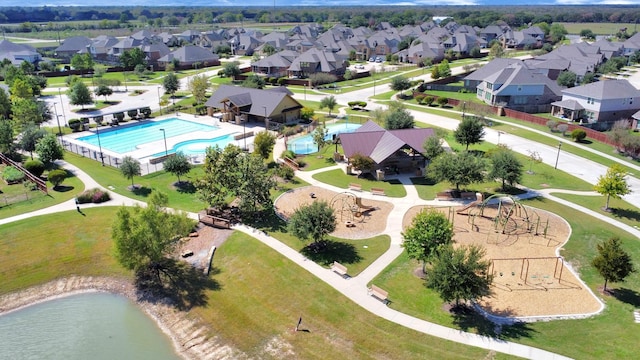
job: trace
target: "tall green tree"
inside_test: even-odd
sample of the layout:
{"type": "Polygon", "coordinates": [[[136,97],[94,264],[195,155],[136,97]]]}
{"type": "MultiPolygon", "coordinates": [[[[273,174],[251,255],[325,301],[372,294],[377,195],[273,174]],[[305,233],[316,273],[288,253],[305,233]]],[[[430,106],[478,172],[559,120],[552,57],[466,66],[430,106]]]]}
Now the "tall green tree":
{"type": "Polygon", "coordinates": [[[325,97],[321,100],[320,107],[321,109],[326,108],[329,110],[329,115],[330,117],[333,110],[334,110],[337,105],[337,101],[333,95],[327,97],[325,97]]]}
{"type": "Polygon", "coordinates": [[[46,166],[50,167],[55,160],[59,160],[64,158],[64,154],[62,146],[59,143],[56,136],[53,134],[48,134],[43,137],[37,142],[35,150],[39,158],[46,166]]]}
{"type": "Polygon", "coordinates": [[[202,104],[207,100],[206,93],[210,86],[208,78],[204,75],[196,75],[192,77],[188,84],[188,87],[197,103],[202,104]]]}
{"type": "Polygon", "coordinates": [[[191,165],[188,160],[188,157],[182,152],[176,152],[173,156],[169,156],[163,163],[163,168],[168,172],[178,177],[178,183],[181,183],[181,176],[188,174],[191,170],[191,165]]]}
{"type": "Polygon", "coordinates": [[[239,63],[234,61],[235,62],[230,62],[226,63],[223,67],[223,74],[227,77],[235,78],[235,76],[240,75],[241,71],[239,67],[239,63]]]}
{"type": "Polygon", "coordinates": [[[124,156],[120,167],[120,171],[124,177],[131,180],[131,189],[133,190],[135,186],[133,180],[135,176],[141,176],[141,171],[140,162],[136,159],[130,156],[124,156]]]}
{"type": "Polygon", "coordinates": [[[505,182],[512,186],[521,180],[523,170],[523,166],[514,153],[514,152],[506,148],[502,148],[495,152],[494,152],[491,158],[492,162],[492,165],[489,177],[493,179],[499,178],[502,182],[502,189],[505,190],[505,182]]]}
{"type": "Polygon", "coordinates": [[[276,141],[276,137],[268,131],[266,130],[257,133],[254,139],[254,153],[255,153],[265,160],[269,158],[274,147],[276,141]]]}
{"type": "Polygon", "coordinates": [[[105,100],[106,101],[107,101],[107,97],[113,94],[113,90],[108,86],[103,84],[100,84],[95,90],[95,95],[98,96],[104,96],[105,100]]]}
{"type": "Polygon", "coordinates": [[[473,117],[465,117],[459,124],[454,133],[454,137],[457,142],[461,144],[466,146],[465,150],[468,150],[470,144],[477,144],[482,142],[485,134],[483,125],[477,118],[473,117]]]}
{"type": "Polygon", "coordinates": [[[440,155],[445,152],[443,145],[442,139],[438,136],[431,136],[425,140],[423,147],[425,151],[423,155],[430,160],[434,159],[440,155]]]}
{"type": "Polygon", "coordinates": [[[439,293],[440,297],[446,302],[455,301],[455,305],[459,306],[461,301],[474,301],[491,293],[490,286],[493,278],[487,273],[491,262],[483,259],[486,251],[482,248],[474,245],[455,248],[451,245],[444,247],[438,251],[437,256],[432,263],[432,267],[426,274],[426,278],[425,285],[439,293]]]}
{"type": "Polygon", "coordinates": [[[33,123],[27,123],[22,129],[19,144],[20,148],[25,151],[29,152],[31,159],[33,159],[33,153],[36,149],[37,142],[41,139],[47,134],[46,130],[40,128],[33,123]]]}
{"type": "Polygon", "coordinates": [[[575,86],[577,81],[577,75],[570,71],[566,70],[561,72],[558,76],[557,80],[556,80],[558,85],[570,88],[575,86]]]}
{"type": "Polygon", "coordinates": [[[392,78],[390,86],[392,90],[397,91],[403,91],[408,89],[411,88],[411,82],[405,77],[401,75],[399,75],[392,78]]]}
{"type": "Polygon", "coordinates": [[[92,70],[94,66],[94,62],[92,56],[88,52],[83,54],[77,54],[73,55],[70,62],[72,67],[77,70],[81,70],[81,74],[89,70],[92,70]]]}
{"type": "Polygon", "coordinates": [[[190,233],[195,226],[195,222],[188,218],[186,214],[167,211],[168,198],[165,194],[154,191],[149,196],[148,206],[144,207],[137,206],[131,207],[122,206],[118,211],[112,227],[112,236],[115,246],[115,256],[119,263],[126,268],[135,271],[137,278],[149,274],[154,278],[154,283],[172,282],[172,262],[168,260],[179,243],[180,239],[190,233]]]}
{"type": "Polygon", "coordinates": [[[449,153],[445,152],[433,160],[430,164],[428,170],[428,175],[439,181],[447,181],[454,185],[458,191],[461,185],[465,186],[476,182],[480,182],[484,180],[485,163],[481,158],[468,152],[456,153],[449,153]]]}
{"type": "Polygon", "coordinates": [[[9,95],[5,90],[0,88],[0,119],[10,119],[11,117],[11,111],[12,107],[9,95]]]}
{"type": "Polygon", "coordinates": [[[119,59],[120,64],[126,69],[134,69],[136,65],[140,64],[145,65],[145,55],[143,51],[139,48],[134,48],[129,50],[125,50],[121,55],[119,59]]]}
{"type": "Polygon", "coordinates": [[[601,194],[606,196],[605,210],[609,210],[609,202],[611,197],[618,199],[632,192],[626,180],[627,173],[624,167],[619,164],[614,164],[609,168],[604,176],[599,176],[598,181],[594,187],[594,190],[601,194]]]}
{"type": "Polygon", "coordinates": [[[319,152],[327,143],[326,137],[328,136],[328,130],[325,126],[319,125],[314,131],[312,135],[313,142],[317,147],[319,152]]]}
{"type": "Polygon", "coordinates": [[[453,225],[443,213],[435,209],[424,209],[413,218],[410,226],[402,233],[403,239],[402,245],[405,249],[409,258],[421,261],[423,265],[423,272],[425,271],[427,262],[434,258],[438,250],[444,246],[451,244],[454,233],[453,230],[453,225]]]}
{"type": "Polygon", "coordinates": [[[14,134],[13,128],[10,121],[6,119],[0,119],[0,153],[7,154],[12,154],[15,148],[14,139],[15,139],[14,134]]]}
{"type": "Polygon", "coordinates": [[[314,243],[318,244],[325,240],[326,236],[335,230],[336,226],[336,221],[333,208],[326,202],[321,200],[317,200],[310,204],[299,207],[292,215],[288,224],[288,230],[295,236],[303,240],[313,239],[314,243]]]}
{"type": "Polygon", "coordinates": [[[166,93],[170,94],[172,98],[173,98],[180,86],[179,80],[175,73],[169,73],[164,77],[163,82],[163,86],[164,88],[166,93]]]}
{"type": "Polygon", "coordinates": [[[68,91],[68,95],[70,99],[70,103],[74,105],[81,105],[83,110],[85,105],[93,104],[93,99],[91,93],[88,88],[83,82],[79,81],[73,83],[68,91]]]}
{"type": "Polygon", "coordinates": [[[597,247],[598,255],[592,260],[592,264],[604,279],[604,291],[606,291],[608,282],[623,282],[625,278],[635,271],[630,255],[622,249],[620,238],[614,237],[596,246],[597,247]]]}
{"type": "Polygon", "coordinates": [[[415,127],[415,120],[413,116],[406,108],[403,103],[396,101],[389,103],[388,110],[386,110],[383,117],[384,119],[384,125],[385,129],[389,130],[402,129],[409,129],[415,127]]]}

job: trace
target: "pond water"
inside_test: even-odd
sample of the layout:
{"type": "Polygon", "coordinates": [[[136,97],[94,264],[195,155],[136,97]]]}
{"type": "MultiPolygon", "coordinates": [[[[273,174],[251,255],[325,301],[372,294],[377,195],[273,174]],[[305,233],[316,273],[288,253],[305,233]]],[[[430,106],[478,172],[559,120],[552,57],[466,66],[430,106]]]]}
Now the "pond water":
{"type": "Polygon", "coordinates": [[[103,360],[101,359],[172,360],[180,359],[174,352],[170,339],[133,303],[122,296],[105,293],[86,293],[40,303],[5,315],[0,316],[0,358],[13,360],[28,359],[103,360]]]}

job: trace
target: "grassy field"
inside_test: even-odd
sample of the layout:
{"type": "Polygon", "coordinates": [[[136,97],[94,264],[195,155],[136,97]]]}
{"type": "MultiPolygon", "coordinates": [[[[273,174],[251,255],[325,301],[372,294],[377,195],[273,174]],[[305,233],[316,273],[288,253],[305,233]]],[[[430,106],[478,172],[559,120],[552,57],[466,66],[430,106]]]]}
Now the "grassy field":
{"type": "Polygon", "coordinates": [[[591,30],[594,34],[599,35],[615,35],[622,28],[627,28],[627,32],[630,33],[634,32],[637,28],[635,23],[577,23],[557,22],[561,25],[566,29],[569,34],[580,34],[581,31],[586,29],[591,30]]]}
{"type": "Polygon", "coordinates": [[[4,181],[0,181],[0,219],[6,218],[52,206],[73,198],[84,190],[84,184],[70,172],[67,172],[67,177],[58,189],[54,190],[50,183],[46,183],[49,187],[48,195],[36,190],[32,191],[28,190],[22,184],[6,185],[4,181]]]}
{"type": "MultiPolygon", "coordinates": [[[[421,334],[394,324],[370,314],[274,251],[243,233],[235,233],[217,251],[213,278],[219,285],[219,289],[207,291],[208,305],[192,309],[190,315],[201,317],[209,325],[212,335],[252,357],[262,357],[270,343],[286,344],[284,349],[297,359],[318,359],[330,356],[345,358],[369,358],[382,356],[395,359],[415,359],[427,357],[441,359],[482,359],[489,351],[461,345],[421,334]],[[302,332],[291,332],[299,316],[303,316],[302,332]]],[[[39,226],[34,228],[32,219],[5,225],[0,240],[0,277],[5,280],[0,283],[0,295],[68,275],[129,277],[130,273],[119,266],[112,256],[111,223],[117,207],[85,209],[86,217],[72,211],[37,218],[39,226]]],[[[498,354],[495,359],[507,359],[511,357],[498,354]]]]}

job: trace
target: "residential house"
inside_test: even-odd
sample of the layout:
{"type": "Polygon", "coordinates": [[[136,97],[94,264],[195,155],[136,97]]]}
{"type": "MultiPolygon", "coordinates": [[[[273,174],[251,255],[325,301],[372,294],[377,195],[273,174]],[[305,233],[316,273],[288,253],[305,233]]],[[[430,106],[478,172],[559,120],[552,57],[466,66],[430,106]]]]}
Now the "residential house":
{"type": "Polygon", "coordinates": [[[64,61],[69,62],[71,58],[75,55],[80,53],[87,52],[87,48],[91,46],[92,40],[87,37],[83,36],[73,36],[65,39],[60,46],[57,47],[54,51],[54,55],[55,57],[64,61]]]}
{"type": "Polygon", "coordinates": [[[185,31],[175,36],[184,44],[193,44],[199,39],[201,34],[199,31],[193,30],[185,30],[185,31]]]}
{"type": "Polygon", "coordinates": [[[89,46],[89,52],[94,60],[99,61],[107,61],[109,53],[112,47],[120,41],[113,36],[101,35],[92,40],[92,42],[89,46]]]}
{"type": "Polygon", "coordinates": [[[270,128],[274,128],[273,123],[278,124],[283,124],[295,122],[300,118],[300,111],[303,107],[299,102],[292,97],[293,94],[285,87],[279,87],[267,90],[257,89],[228,85],[221,85],[212,95],[205,104],[209,109],[209,115],[213,114],[216,109],[223,113],[223,120],[241,123],[245,121],[263,123],[270,128]]]}
{"type": "Polygon", "coordinates": [[[209,31],[211,32],[206,32],[201,34],[198,40],[196,41],[197,45],[205,48],[209,48],[215,51],[218,47],[229,46],[227,38],[220,32],[215,32],[209,31]]]}
{"type": "Polygon", "coordinates": [[[636,52],[636,51],[640,51],[640,32],[638,32],[623,42],[624,50],[623,55],[625,56],[629,56],[636,52]]]}
{"type": "Polygon", "coordinates": [[[181,67],[191,66],[192,67],[203,67],[216,66],[220,64],[219,57],[218,55],[213,53],[209,50],[195,45],[188,45],[175,50],[168,54],[158,59],[158,65],[162,68],[166,68],[167,64],[171,63],[174,59],[178,60],[181,67]]]}
{"type": "Polygon", "coordinates": [[[288,76],[288,72],[289,68],[293,62],[300,54],[294,51],[288,50],[284,50],[259,60],[251,64],[252,71],[257,74],[262,74],[268,77],[274,77],[279,78],[288,76]]]}
{"type": "Polygon", "coordinates": [[[174,47],[179,46],[181,41],[180,42],[179,38],[174,35],[167,32],[163,32],[155,36],[167,46],[170,47],[174,47]]]}
{"type": "Polygon", "coordinates": [[[321,72],[332,74],[339,76],[343,75],[349,64],[347,59],[345,56],[329,51],[322,50],[313,48],[303,53],[294,60],[289,68],[288,74],[292,77],[307,78],[309,75],[321,72]]]}
{"type": "Polygon", "coordinates": [[[637,89],[626,80],[605,80],[562,90],[562,100],[552,103],[551,115],[572,121],[578,121],[586,123],[598,130],[605,130],[611,127],[614,122],[623,119],[628,119],[640,109],[640,90],[637,89]]]}
{"type": "Polygon", "coordinates": [[[258,39],[250,35],[246,34],[238,34],[229,39],[228,42],[234,55],[249,56],[253,55],[254,50],[262,43],[258,39]]]}
{"type": "Polygon", "coordinates": [[[600,52],[598,47],[593,47],[586,43],[579,43],[581,44],[564,45],[546,54],[541,55],[528,62],[533,63],[538,61],[555,60],[569,60],[569,65],[568,70],[576,74],[580,78],[589,72],[595,72],[597,68],[604,60],[604,55],[600,52]]]}
{"type": "Polygon", "coordinates": [[[444,46],[445,52],[451,50],[456,53],[464,55],[468,55],[473,48],[486,48],[487,44],[485,40],[473,34],[463,33],[455,33],[444,41],[442,44],[444,46]]]}
{"type": "Polygon", "coordinates": [[[35,65],[42,60],[40,55],[34,47],[24,44],[19,44],[13,43],[7,40],[0,40],[0,60],[4,59],[8,59],[13,65],[18,66],[25,61],[29,62],[35,65]]]}
{"type": "Polygon", "coordinates": [[[561,90],[557,83],[535,70],[530,68],[523,63],[514,63],[486,77],[476,88],[476,92],[477,98],[490,105],[495,106],[501,106],[527,112],[542,112],[542,110],[548,111],[548,105],[555,101],[561,100],[562,95],[561,90]]]}
{"type": "Polygon", "coordinates": [[[497,37],[497,40],[501,42],[504,48],[523,49],[527,48],[529,49],[538,48],[542,46],[543,41],[542,37],[535,36],[531,34],[524,31],[514,31],[509,29],[502,34],[497,37]]]}
{"type": "Polygon", "coordinates": [[[418,171],[422,176],[426,161],[424,156],[425,150],[423,146],[427,139],[436,135],[434,130],[429,128],[419,128],[388,130],[381,127],[374,122],[370,120],[353,132],[349,133],[341,133],[339,137],[346,159],[352,158],[356,154],[369,157],[374,161],[374,170],[390,173],[410,172],[414,174],[418,171]]]}
{"type": "Polygon", "coordinates": [[[521,60],[510,58],[495,58],[480,68],[468,75],[464,79],[464,86],[466,90],[472,91],[476,91],[477,86],[481,83],[488,77],[493,74],[513,64],[521,62],[521,60]]]}
{"type": "Polygon", "coordinates": [[[158,59],[162,57],[171,53],[171,49],[163,43],[158,41],[159,42],[155,42],[143,45],[140,47],[145,55],[145,59],[148,65],[155,65],[158,63],[158,59]]]}
{"type": "Polygon", "coordinates": [[[432,63],[438,63],[444,59],[444,47],[438,43],[430,43],[422,42],[396,53],[400,62],[410,63],[421,65],[425,59],[430,59],[432,63]]]}

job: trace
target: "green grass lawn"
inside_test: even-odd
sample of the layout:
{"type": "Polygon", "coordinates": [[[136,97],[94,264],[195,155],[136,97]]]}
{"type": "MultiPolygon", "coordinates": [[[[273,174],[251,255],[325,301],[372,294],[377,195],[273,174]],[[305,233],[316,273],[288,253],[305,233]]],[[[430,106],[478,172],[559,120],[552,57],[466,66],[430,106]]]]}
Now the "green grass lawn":
{"type": "MultiPolygon", "coordinates": [[[[177,181],[177,177],[164,171],[157,172],[140,177],[138,176],[134,177],[134,183],[142,186],[142,188],[134,192],[128,190],[126,187],[131,185],[131,181],[123,176],[118,169],[108,166],[101,166],[99,162],[69,152],[65,152],[65,160],[79,167],[105,187],[116,193],[142,201],[146,201],[147,197],[152,190],[157,189],[167,194],[169,199],[169,206],[176,209],[194,212],[198,212],[206,207],[204,203],[198,200],[195,195],[195,188],[188,186],[181,189],[177,189],[172,185],[177,181]]],[[[201,174],[201,167],[194,167],[189,174],[181,177],[181,180],[193,183],[201,174]]]]}
{"type": "Polygon", "coordinates": [[[605,211],[602,209],[606,203],[606,196],[581,196],[563,193],[553,193],[551,194],[557,197],[563,199],[592,210],[630,226],[635,227],[639,226],[640,217],[640,213],[639,209],[624,200],[620,199],[611,198],[609,204],[610,211],[605,211]]]}
{"type": "MultiPolygon", "coordinates": [[[[609,285],[620,290],[617,296],[609,296],[605,298],[607,307],[603,313],[590,319],[541,322],[503,328],[500,338],[538,347],[578,359],[626,358],[633,357],[640,349],[640,344],[635,340],[636,334],[628,329],[634,327],[632,310],[640,306],[640,274],[634,273],[623,283],[609,285]],[[598,346],[588,346],[597,342],[598,346]]],[[[378,276],[372,282],[393,294],[391,307],[408,314],[447,326],[462,327],[470,331],[491,335],[494,327],[482,317],[474,316],[455,318],[442,310],[442,302],[436,293],[424,287],[423,283],[413,272],[421,266],[417,261],[409,259],[403,254],[378,276]]],[[[543,199],[524,201],[528,205],[538,207],[558,214],[568,221],[572,228],[571,240],[564,246],[561,253],[580,274],[581,278],[595,291],[598,286],[602,286],[603,280],[589,263],[596,253],[595,245],[613,236],[619,236],[623,241],[623,246],[633,259],[640,259],[640,242],[629,234],[565,206],[543,199]]]]}
{"type": "Polygon", "coordinates": [[[2,225],[2,236],[0,236],[0,276],[0,295],[47,282],[61,277],[75,275],[97,276],[101,275],[118,276],[130,276],[129,272],[120,267],[112,256],[111,223],[115,217],[116,207],[83,208],[84,216],[74,210],[24,220],[2,225]]]}
{"type": "Polygon", "coordinates": [[[388,197],[402,197],[406,196],[406,192],[402,184],[397,180],[392,180],[378,181],[367,178],[359,177],[355,175],[348,175],[341,169],[336,169],[318,173],[313,175],[313,178],[324,183],[342,188],[347,189],[350,183],[360,184],[363,191],[370,191],[372,187],[384,189],[385,193],[388,197]]]}
{"type": "Polygon", "coordinates": [[[49,187],[48,195],[36,190],[31,191],[26,188],[22,184],[6,185],[4,181],[0,181],[0,219],[6,218],[52,206],[75,197],[84,190],[84,184],[70,172],[67,172],[67,177],[58,189],[54,190],[51,184],[47,183],[49,187]]]}

